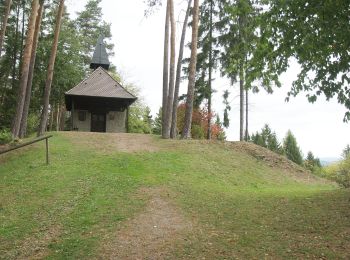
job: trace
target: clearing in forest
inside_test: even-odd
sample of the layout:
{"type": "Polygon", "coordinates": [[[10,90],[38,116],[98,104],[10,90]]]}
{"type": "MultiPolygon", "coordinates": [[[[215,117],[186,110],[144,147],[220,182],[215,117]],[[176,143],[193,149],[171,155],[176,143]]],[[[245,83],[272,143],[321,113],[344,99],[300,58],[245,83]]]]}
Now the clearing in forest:
{"type": "Polygon", "coordinates": [[[44,144],[37,144],[1,157],[0,162],[0,259],[60,259],[64,258],[87,259],[260,259],[310,258],[316,259],[350,259],[350,191],[315,176],[283,158],[253,144],[223,142],[162,140],[158,136],[127,134],[107,134],[58,132],[50,141],[51,165],[45,166],[44,144]]]}

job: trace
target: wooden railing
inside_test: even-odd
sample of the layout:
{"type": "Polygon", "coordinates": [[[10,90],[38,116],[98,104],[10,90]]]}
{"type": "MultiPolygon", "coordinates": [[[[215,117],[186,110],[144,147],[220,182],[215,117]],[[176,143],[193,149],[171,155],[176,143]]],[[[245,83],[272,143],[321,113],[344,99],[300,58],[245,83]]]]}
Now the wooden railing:
{"type": "Polygon", "coordinates": [[[52,135],[50,135],[46,136],[40,137],[28,142],[21,144],[15,146],[4,150],[0,150],[0,155],[3,154],[7,153],[14,150],[27,146],[38,142],[41,141],[45,140],[46,142],[46,164],[49,164],[49,144],[48,139],[52,137],[52,135]]]}

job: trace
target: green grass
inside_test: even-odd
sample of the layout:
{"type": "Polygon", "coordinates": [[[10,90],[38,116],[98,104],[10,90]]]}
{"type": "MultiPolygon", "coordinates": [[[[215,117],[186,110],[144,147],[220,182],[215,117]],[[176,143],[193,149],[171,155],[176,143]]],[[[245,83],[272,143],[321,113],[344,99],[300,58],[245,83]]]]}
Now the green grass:
{"type": "Polygon", "coordinates": [[[194,141],[166,141],[155,138],[154,144],[162,148],[155,152],[122,153],[117,151],[106,153],[76,143],[62,133],[57,133],[50,141],[50,166],[45,166],[44,144],[37,144],[28,149],[3,156],[0,160],[0,258],[13,259],[25,255],[26,249],[35,246],[44,246],[45,254],[41,257],[51,259],[72,259],[96,257],[104,237],[114,233],[128,220],[143,210],[147,199],[135,195],[141,187],[165,187],[175,193],[174,202],[195,225],[194,230],[186,235],[186,242],[173,245],[171,258],[205,259],[260,258],[278,259],[285,258],[350,258],[350,192],[331,183],[314,180],[307,182],[296,179],[277,168],[271,168],[250,156],[219,143],[208,144],[194,141]],[[44,237],[48,232],[52,237],[44,237]]]}

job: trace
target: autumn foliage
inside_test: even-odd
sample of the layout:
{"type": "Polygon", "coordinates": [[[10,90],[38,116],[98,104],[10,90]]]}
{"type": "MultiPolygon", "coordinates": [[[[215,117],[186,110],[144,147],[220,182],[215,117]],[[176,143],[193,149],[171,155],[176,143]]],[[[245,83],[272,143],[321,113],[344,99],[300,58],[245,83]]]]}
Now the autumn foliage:
{"type": "MultiPolygon", "coordinates": [[[[217,139],[221,140],[225,139],[225,134],[223,128],[218,124],[214,122],[213,117],[215,117],[215,113],[210,113],[204,108],[194,108],[192,115],[192,121],[191,134],[192,138],[197,139],[202,139],[206,138],[206,134],[208,130],[208,119],[210,116],[212,123],[211,130],[212,136],[211,134],[212,139],[217,139]]],[[[181,131],[184,125],[186,105],[185,103],[180,103],[177,109],[177,129],[181,131]]]]}

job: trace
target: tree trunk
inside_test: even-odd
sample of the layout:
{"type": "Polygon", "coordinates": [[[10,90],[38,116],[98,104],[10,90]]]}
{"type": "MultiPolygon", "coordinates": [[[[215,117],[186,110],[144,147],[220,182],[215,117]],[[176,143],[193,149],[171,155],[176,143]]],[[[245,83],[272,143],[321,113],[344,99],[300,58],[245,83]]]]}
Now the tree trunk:
{"type": "Polygon", "coordinates": [[[14,39],[15,44],[13,50],[13,54],[12,71],[12,87],[13,91],[15,89],[16,77],[16,73],[17,55],[17,48],[18,44],[17,43],[18,39],[19,27],[19,20],[20,10],[20,6],[18,3],[16,13],[16,24],[15,37],[15,41],[14,39]]]}
{"type": "Polygon", "coordinates": [[[39,0],[33,0],[31,8],[31,14],[29,19],[28,28],[22,63],[20,83],[18,95],[17,100],[17,105],[14,119],[13,123],[12,132],[13,137],[16,138],[19,136],[20,125],[22,117],[24,103],[28,78],[29,69],[34,33],[34,28],[39,5],[39,0]]]}
{"type": "Polygon", "coordinates": [[[175,90],[173,103],[172,118],[170,137],[172,138],[176,138],[177,132],[177,112],[178,102],[179,92],[181,77],[181,72],[183,55],[185,38],[186,34],[186,30],[189,16],[192,2],[192,0],[188,0],[188,5],[186,13],[182,30],[178,59],[177,64],[176,77],[175,86],[175,90]]]}
{"type": "Polygon", "coordinates": [[[65,105],[62,105],[61,109],[60,110],[60,120],[59,131],[63,131],[65,128],[65,120],[66,110],[65,105]]]}
{"type": "Polygon", "coordinates": [[[191,137],[191,127],[192,121],[193,103],[194,98],[195,78],[196,71],[197,55],[197,47],[198,31],[199,9],[199,0],[194,0],[193,12],[192,31],[191,54],[189,68],[189,78],[187,96],[186,103],[185,120],[183,129],[182,134],[182,138],[186,139],[191,137]]]}
{"type": "Polygon", "coordinates": [[[45,132],[46,127],[47,123],[48,113],[49,101],[50,97],[51,87],[53,77],[55,61],[56,57],[57,50],[60,31],[62,16],[63,16],[64,4],[64,0],[60,0],[57,16],[56,21],[55,31],[54,35],[54,39],[52,47],[51,52],[48,69],[46,82],[45,85],[43,108],[41,116],[40,124],[38,132],[38,136],[43,135],[45,132]]]}
{"type": "Polygon", "coordinates": [[[24,105],[22,118],[20,127],[20,131],[19,135],[21,139],[22,138],[26,136],[27,132],[27,122],[30,104],[32,88],[32,84],[34,73],[34,69],[36,57],[37,48],[38,44],[40,30],[42,18],[44,7],[44,1],[42,1],[40,5],[40,6],[36,20],[34,36],[33,44],[32,48],[31,59],[29,69],[28,79],[26,92],[25,101],[24,105]]]}
{"type": "Polygon", "coordinates": [[[168,90],[169,78],[168,80],[169,74],[169,67],[168,69],[169,63],[169,30],[170,10],[170,0],[168,0],[167,3],[166,12],[165,25],[164,46],[163,70],[163,90],[162,111],[162,137],[165,138],[166,136],[166,122],[165,117],[166,119],[167,103],[168,90]]]}
{"type": "MultiPolygon", "coordinates": [[[[21,62],[24,60],[22,60],[24,48],[25,46],[24,47],[25,30],[25,17],[26,1],[24,0],[22,2],[22,26],[21,37],[20,54],[20,59],[19,57],[20,64],[20,68],[22,67],[21,62]]],[[[19,71],[19,74],[21,74],[21,71],[19,71]]],[[[29,24],[28,25],[29,27],[29,24]]]]}
{"type": "Polygon", "coordinates": [[[211,138],[211,120],[212,114],[211,116],[212,111],[211,107],[212,99],[212,65],[213,67],[212,58],[212,22],[213,4],[213,0],[210,0],[210,21],[209,27],[210,25],[209,32],[209,40],[210,44],[209,53],[209,64],[208,87],[208,124],[207,139],[210,140],[211,138]]]}
{"type": "Polygon", "coordinates": [[[170,136],[170,131],[172,119],[172,113],[174,96],[175,74],[175,43],[176,27],[174,15],[174,7],[173,0],[170,0],[170,22],[171,26],[170,47],[170,72],[169,83],[166,112],[165,125],[166,127],[164,131],[164,135],[163,137],[168,139],[170,136]]]}
{"type": "Polygon", "coordinates": [[[240,82],[240,141],[243,141],[244,139],[244,75],[243,66],[244,65],[240,64],[239,72],[240,82]]]}
{"type": "Polygon", "coordinates": [[[246,110],[246,121],[245,136],[245,141],[248,141],[248,134],[249,136],[248,127],[248,89],[246,89],[246,104],[245,102],[246,110]]]}
{"type": "Polygon", "coordinates": [[[241,56],[239,62],[240,62],[239,67],[240,88],[240,141],[244,141],[244,103],[245,81],[245,77],[246,49],[246,43],[245,26],[246,28],[245,20],[245,16],[243,15],[239,15],[238,21],[239,25],[239,36],[240,40],[243,44],[243,48],[241,50],[241,56]]]}
{"type": "Polygon", "coordinates": [[[0,36],[0,56],[1,58],[2,49],[4,40],[6,33],[6,31],[7,23],[11,8],[12,0],[7,0],[5,4],[5,10],[2,24],[0,36]]]}
{"type": "Polygon", "coordinates": [[[59,131],[60,119],[60,104],[58,101],[57,105],[56,120],[56,131],[59,131]]]}
{"type": "Polygon", "coordinates": [[[54,111],[55,107],[53,103],[50,107],[51,108],[50,111],[49,127],[48,129],[50,130],[48,131],[51,132],[53,127],[54,116],[55,110],[54,111]]]}

